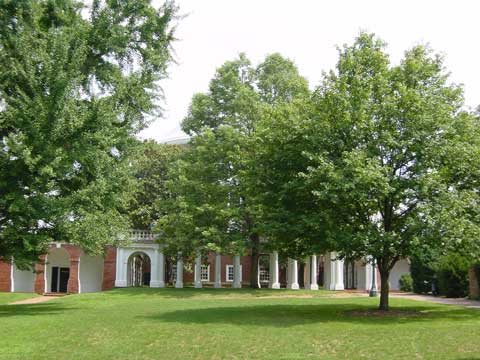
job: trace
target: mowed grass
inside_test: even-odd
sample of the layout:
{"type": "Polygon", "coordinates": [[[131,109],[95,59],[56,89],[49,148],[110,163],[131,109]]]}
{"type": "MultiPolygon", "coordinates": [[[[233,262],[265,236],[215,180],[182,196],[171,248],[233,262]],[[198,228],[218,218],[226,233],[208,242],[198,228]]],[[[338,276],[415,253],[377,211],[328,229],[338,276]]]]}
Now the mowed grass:
{"type": "MultiPolygon", "coordinates": [[[[410,317],[388,317],[376,318],[346,315],[344,311],[374,309],[379,300],[366,297],[332,297],[330,292],[271,290],[168,289],[130,288],[92,294],[73,295],[34,305],[0,305],[0,359],[310,359],[480,359],[480,310],[433,304],[400,299],[391,299],[394,310],[426,311],[429,315],[410,317]]],[[[11,294],[0,294],[0,303],[4,304],[11,294]]]]}
{"type": "MultiPolygon", "coordinates": [[[[0,305],[3,305],[23,300],[39,296],[37,294],[25,293],[0,293],[0,305]]],[[[0,324],[1,326],[2,317],[0,317],[0,324]]],[[[0,335],[1,333],[1,328],[0,330],[0,335]]]]}

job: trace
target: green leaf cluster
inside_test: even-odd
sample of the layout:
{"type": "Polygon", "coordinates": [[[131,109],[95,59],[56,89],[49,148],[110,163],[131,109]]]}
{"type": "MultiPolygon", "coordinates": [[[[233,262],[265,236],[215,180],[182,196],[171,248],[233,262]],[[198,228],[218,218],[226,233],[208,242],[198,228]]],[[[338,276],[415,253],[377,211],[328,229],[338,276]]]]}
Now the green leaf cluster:
{"type": "Polygon", "coordinates": [[[126,231],[130,224],[125,214],[133,187],[132,168],[127,160],[132,153],[136,141],[134,135],[147,124],[149,115],[157,113],[160,90],[158,81],[166,76],[166,69],[171,60],[170,44],[173,40],[173,23],[177,8],[169,1],[156,10],[148,1],[94,1],[90,8],[77,1],[32,0],[18,1],[2,0],[0,5],[0,257],[7,259],[14,257],[17,264],[32,264],[52,241],[64,241],[79,244],[88,252],[101,252],[104,245],[114,243],[119,233],[126,231]]]}

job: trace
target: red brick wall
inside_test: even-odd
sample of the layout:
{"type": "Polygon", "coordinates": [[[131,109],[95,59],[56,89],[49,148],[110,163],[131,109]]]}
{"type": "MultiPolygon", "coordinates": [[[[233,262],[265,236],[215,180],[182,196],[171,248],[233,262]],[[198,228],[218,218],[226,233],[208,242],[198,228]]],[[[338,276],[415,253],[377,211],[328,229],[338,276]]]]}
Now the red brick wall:
{"type": "Polygon", "coordinates": [[[0,261],[0,292],[10,292],[11,290],[11,265],[9,262],[5,262],[1,260],[0,261]]]}
{"type": "Polygon", "coordinates": [[[116,276],[116,263],[117,249],[111,246],[107,246],[104,260],[103,281],[102,286],[102,290],[108,290],[114,288],[116,276]]]}
{"type": "Polygon", "coordinates": [[[45,280],[44,278],[45,266],[44,264],[46,255],[41,255],[40,258],[40,262],[35,265],[35,271],[36,271],[34,287],[34,291],[39,294],[43,294],[45,291],[45,280]]]}
{"type": "Polygon", "coordinates": [[[194,268],[194,264],[184,264],[183,277],[183,282],[186,283],[193,283],[194,281],[194,271],[193,273],[194,268]],[[187,268],[187,266],[191,268],[191,270],[190,272],[187,268]]]}
{"type": "Polygon", "coordinates": [[[67,289],[67,293],[79,293],[79,269],[80,257],[82,252],[79,246],[68,244],[61,245],[68,253],[70,257],[70,271],[67,289]]]}

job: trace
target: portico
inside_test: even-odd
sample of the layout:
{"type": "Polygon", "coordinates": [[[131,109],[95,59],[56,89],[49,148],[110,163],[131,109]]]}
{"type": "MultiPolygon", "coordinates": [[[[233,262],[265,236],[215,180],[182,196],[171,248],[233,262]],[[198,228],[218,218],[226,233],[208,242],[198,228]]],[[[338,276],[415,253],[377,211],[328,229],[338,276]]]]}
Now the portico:
{"type": "MultiPolygon", "coordinates": [[[[292,290],[300,289],[300,276],[305,285],[304,290],[318,290],[319,258],[325,259],[322,271],[324,288],[330,290],[343,290],[345,286],[343,282],[343,261],[336,258],[336,253],[331,253],[323,256],[311,255],[302,260],[305,269],[304,273],[299,273],[299,260],[291,258],[286,259],[286,267],[280,261],[278,252],[274,251],[261,256],[267,256],[267,260],[257,264],[258,268],[258,283],[267,282],[270,289],[279,289],[283,287],[292,290]],[[283,284],[280,278],[283,271],[286,280],[283,284]]],[[[148,232],[137,231],[132,233],[131,242],[126,246],[117,248],[116,255],[116,268],[115,287],[121,287],[145,285],[155,288],[165,287],[166,262],[162,247],[156,241],[156,236],[148,232]],[[144,280],[148,277],[149,281],[144,280]]],[[[197,252],[189,271],[180,252],[174,259],[174,287],[183,288],[185,283],[190,283],[196,288],[201,288],[206,284],[216,288],[224,287],[241,288],[249,276],[243,276],[243,271],[248,271],[250,264],[246,264],[245,269],[243,263],[250,260],[249,256],[213,254],[207,257],[207,263],[202,263],[202,254],[197,252]],[[210,271],[212,275],[210,282],[210,271]]],[[[366,269],[363,278],[368,282],[370,278],[366,269]]],[[[362,288],[367,289],[369,284],[365,283],[362,288]]]]}

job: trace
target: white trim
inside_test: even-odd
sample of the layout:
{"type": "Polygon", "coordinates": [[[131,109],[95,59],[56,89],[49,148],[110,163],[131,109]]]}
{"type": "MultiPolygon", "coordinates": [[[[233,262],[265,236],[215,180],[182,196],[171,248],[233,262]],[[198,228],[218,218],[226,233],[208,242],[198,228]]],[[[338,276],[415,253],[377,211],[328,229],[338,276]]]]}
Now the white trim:
{"type": "MultiPolygon", "coordinates": [[[[225,281],[233,283],[234,279],[234,265],[232,264],[227,264],[226,267],[225,281]],[[228,276],[229,274],[229,268],[233,269],[232,270],[232,279],[230,280],[228,276]]],[[[242,281],[242,265],[240,265],[240,281],[242,281]]]]}
{"type": "MultiPolygon", "coordinates": [[[[80,274],[81,258],[81,254],[78,258],[77,274],[78,290],[79,295],[81,292],[81,287],[80,274]]],[[[67,285],[67,293],[68,291],[68,283],[67,285]]],[[[70,267],[70,273],[71,271],[71,265],[70,267]]]]}
{"type": "Polygon", "coordinates": [[[10,276],[11,285],[10,288],[10,292],[14,292],[14,262],[12,258],[12,261],[10,263],[11,267],[10,276]]]}
{"type": "Polygon", "coordinates": [[[44,286],[44,293],[47,293],[48,291],[47,275],[48,259],[48,253],[47,253],[44,260],[43,268],[44,286]]]}
{"type": "Polygon", "coordinates": [[[210,282],[210,264],[202,264],[200,270],[200,281],[203,282],[210,282]],[[207,279],[203,279],[202,276],[203,272],[205,269],[206,267],[207,275],[207,279]]]}

